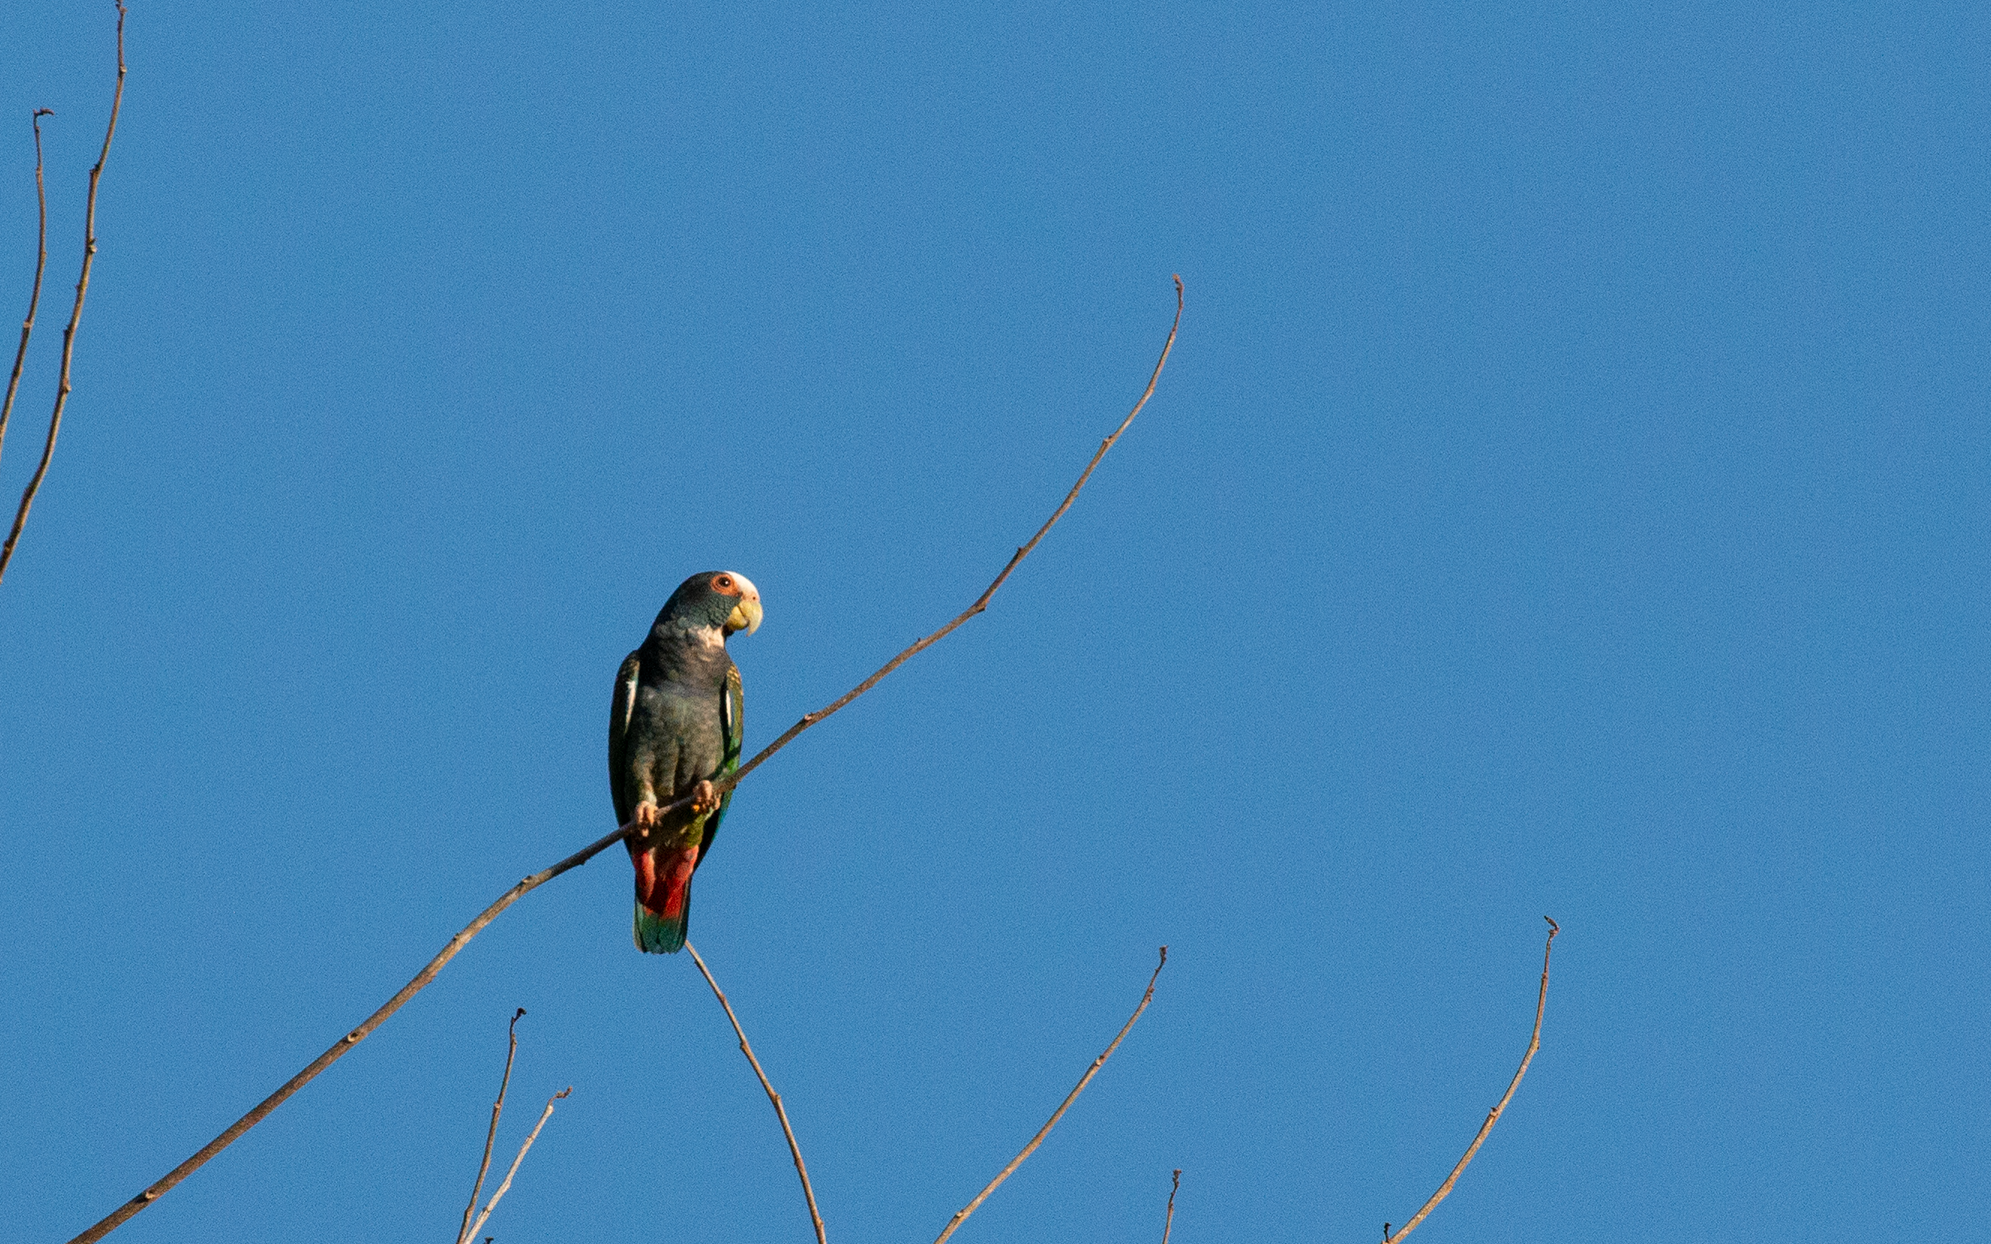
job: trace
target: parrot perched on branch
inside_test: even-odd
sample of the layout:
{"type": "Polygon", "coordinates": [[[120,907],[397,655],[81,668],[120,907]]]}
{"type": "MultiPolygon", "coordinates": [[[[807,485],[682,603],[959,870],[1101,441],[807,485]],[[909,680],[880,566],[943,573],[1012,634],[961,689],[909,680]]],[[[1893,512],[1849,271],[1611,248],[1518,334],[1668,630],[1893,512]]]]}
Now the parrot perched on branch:
{"type": "Polygon", "coordinates": [[[616,678],[609,735],[610,786],[619,824],[634,824],[625,842],[636,871],[634,937],[639,950],[672,954],[686,944],[690,880],[708,851],[733,794],[715,795],[711,780],[738,769],[743,735],[743,695],[740,674],[727,652],[724,640],[736,631],[754,632],[763,618],[759,592],[750,581],[735,572],[695,573],[677,588],[658,615],[644,643],[623,661],[616,678]],[[689,794],[695,798],[691,807],[665,815],[659,808],[689,794]]]}

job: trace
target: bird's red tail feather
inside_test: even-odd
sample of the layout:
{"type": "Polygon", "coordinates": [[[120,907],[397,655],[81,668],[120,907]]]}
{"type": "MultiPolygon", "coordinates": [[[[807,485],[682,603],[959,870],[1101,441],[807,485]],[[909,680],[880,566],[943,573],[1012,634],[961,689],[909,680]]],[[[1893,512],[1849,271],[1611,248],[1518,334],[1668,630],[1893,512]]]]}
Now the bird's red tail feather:
{"type": "Polygon", "coordinates": [[[699,848],[696,844],[678,848],[644,852],[635,857],[637,899],[646,908],[669,920],[678,919],[683,913],[689,885],[699,854],[699,848]]]}
{"type": "Polygon", "coordinates": [[[631,841],[630,852],[636,875],[636,899],[633,930],[636,946],[649,953],[672,953],[684,947],[688,920],[689,886],[701,850],[698,845],[642,849],[631,841]]]}

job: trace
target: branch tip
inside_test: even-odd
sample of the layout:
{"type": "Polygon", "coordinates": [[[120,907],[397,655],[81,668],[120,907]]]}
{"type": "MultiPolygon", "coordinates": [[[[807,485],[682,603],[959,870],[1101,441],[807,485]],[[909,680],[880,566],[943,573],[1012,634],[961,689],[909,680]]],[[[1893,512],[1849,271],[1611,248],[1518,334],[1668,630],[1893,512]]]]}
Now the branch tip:
{"type": "Polygon", "coordinates": [[[1391,1244],[1409,1233],[1451,1192],[1458,1178],[1470,1162],[1513,1097],[1540,1046],[1540,1036],[1545,1010],[1552,945],[1559,928],[1553,918],[1545,917],[1551,929],[1545,941],[1544,958],[1536,1011],[1529,1044],[1517,1070],[1501,1099],[1490,1111],[1464,1154],[1441,1185],[1395,1236],[1389,1234],[1389,1223],[1385,1224],[1384,1244],[1391,1244]]]}
{"type": "MultiPolygon", "coordinates": [[[[459,1236],[459,1244],[468,1239],[474,1238],[477,1232],[481,1231],[498,1204],[509,1189],[526,1155],[535,1142],[537,1137],[555,1109],[554,1103],[572,1092],[570,1088],[549,1098],[538,1120],[522,1143],[505,1176],[473,1226],[459,1236]]],[[[508,1058],[507,1071],[508,1076],[510,1063],[508,1058]]],[[[494,1111],[493,1127],[497,1117],[494,1111]]]]}
{"type": "MultiPolygon", "coordinates": [[[[1071,506],[1104,455],[1132,423],[1152,396],[1171,352],[1178,331],[1183,309],[1182,286],[1179,277],[1175,278],[1178,303],[1170,329],[1146,388],[1119,426],[1100,445],[1058,507],[1024,545],[1018,547],[1007,564],[971,606],[934,633],[914,642],[857,686],[832,703],[808,715],[739,767],[730,778],[733,786],[804,731],[847,706],[912,657],[925,650],[986,609],[989,601],[1023,559],[1030,553],[1071,506]]],[[[689,804],[689,796],[660,811],[670,811],[689,804]]]]}
{"type": "MultiPolygon", "coordinates": [[[[126,71],[123,38],[125,11],[123,0],[118,0],[116,84],[99,159],[89,172],[85,209],[85,246],[71,315],[63,334],[57,393],[40,462],[23,492],[11,529],[0,549],[0,578],[4,575],[51,462],[69,393],[74,340],[87,293],[96,247],[94,224],[99,182],[109,154],[117,126],[126,71]]],[[[41,225],[35,287],[14,370],[4,401],[0,401],[0,437],[4,433],[38,299],[45,256],[46,210],[43,192],[39,118],[50,110],[38,109],[32,118],[37,152],[36,176],[41,225]]],[[[106,1234],[116,1223],[98,1224],[106,1234]]]]}
{"type": "Polygon", "coordinates": [[[1010,1163],[970,1202],[952,1218],[933,1244],[944,1244],[947,1239],[1038,1147],[1072,1104],[1118,1047],[1152,1000],[1156,980],[1165,963],[1166,948],[1162,947],[1161,957],[1136,1008],[1105,1050],[1090,1064],[1076,1085],[1056,1109],[1049,1119],[1010,1163]]]}

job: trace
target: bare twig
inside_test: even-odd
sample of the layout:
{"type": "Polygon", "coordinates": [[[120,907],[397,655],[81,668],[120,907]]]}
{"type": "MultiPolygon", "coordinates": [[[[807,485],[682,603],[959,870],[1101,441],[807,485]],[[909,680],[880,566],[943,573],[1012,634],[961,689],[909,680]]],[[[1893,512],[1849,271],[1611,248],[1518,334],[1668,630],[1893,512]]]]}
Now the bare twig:
{"type": "MultiPolygon", "coordinates": [[[[407,984],[372,1015],[202,1149],[92,1227],[71,1240],[68,1244],[92,1244],[132,1217],[231,1144],[375,1030],[433,980],[443,967],[499,914],[536,887],[584,863],[623,839],[635,826],[632,820],[545,870],[523,878],[465,927],[407,984]]],[[[1175,278],[1178,305],[1173,325],[1146,391],[1119,428],[1102,443],[1075,485],[1049,521],[1011,559],[1004,571],[972,607],[937,633],[917,642],[827,709],[809,715],[733,774],[712,782],[721,791],[737,786],[738,780],[800,733],[861,695],[915,653],[932,644],[986,606],[989,597],[1069,506],[1108,447],[1124,432],[1151,394],[1174,341],[1183,308],[1182,280],[1175,278]]],[[[659,810],[667,812],[691,806],[689,795],[659,810]]]]}
{"type": "Polygon", "coordinates": [[[728,1000],[693,945],[687,942],[686,947],[698,968],[724,1009],[738,1037],[741,1050],[749,1061],[778,1116],[807,1202],[818,1244],[826,1244],[825,1226],[817,1205],[803,1158],[780,1096],[772,1087],[747,1038],[728,1000]]]}
{"type": "Polygon", "coordinates": [[[472,1236],[484,1227],[496,1206],[509,1189],[521,1164],[543,1126],[555,1109],[554,1103],[569,1096],[572,1091],[572,1085],[550,1097],[539,1119],[521,1146],[503,1180],[469,1232],[472,1236]]]}
{"type": "Polygon", "coordinates": [[[35,175],[38,209],[38,251],[28,308],[4,400],[0,400],[0,443],[4,443],[4,438],[23,368],[25,356],[34,325],[46,261],[46,202],[40,120],[44,115],[54,115],[52,109],[36,108],[31,117],[36,157],[35,175]]]}
{"type": "Polygon", "coordinates": [[[473,1236],[472,1219],[490,1163],[496,1132],[508,1089],[508,1083],[517,1049],[516,1022],[527,1013],[524,1008],[517,1008],[508,1026],[508,1054],[498,1095],[494,1103],[479,1171],[471,1197],[465,1211],[457,1242],[464,1244],[473,1236]]]}
{"type": "Polygon", "coordinates": [[[1545,917],[1550,930],[1545,943],[1544,964],[1531,1039],[1520,1065],[1503,1096],[1491,1110],[1465,1153],[1438,1189],[1393,1236],[1386,1222],[1384,1232],[1384,1244],[1393,1244],[1411,1232],[1451,1191],[1460,1175],[1472,1159],[1511,1100],[1540,1045],[1540,1033],[1545,1007],[1553,940],[1560,929],[1552,918],[1545,917]]]}
{"type": "Polygon", "coordinates": [[[123,0],[117,0],[117,76],[113,104],[98,162],[91,168],[88,179],[85,246],[72,314],[64,331],[58,386],[46,443],[38,466],[22,496],[11,530],[0,552],[0,576],[4,576],[36,494],[49,469],[70,387],[70,375],[74,341],[88,288],[93,261],[97,249],[94,220],[99,181],[110,150],[117,123],[126,72],[124,53],[124,23],[127,10],[123,0]]]}
{"type": "Polygon", "coordinates": [[[1181,1170],[1178,1168],[1173,1171],[1171,1192],[1168,1199],[1163,1240],[1161,1244],[1167,1244],[1172,1230],[1172,1224],[1173,1208],[1176,1194],[1179,1189],[1181,1170]]]}
{"type": "Polygon", "coordinates": [[[1156,980],[1166,961],[1167,946],[1162,946],[1159,951],[1159,960],[1141,1000],[1126,1023],[1106,1049],[1093,1061],[1072,1091],[1067,1096],[1045,1124],[1014,1159],[964,1208],[956,1213],[934,1243],[942,1244],[987,1198],[1002,1183],[1019,1167],[1042,1142],[1073,1102],[1116,1049],[1151,1001],[1156,980]]]}
{"type": "MultiPolygon", "coordinates": [[[[1114,433],[1106,436],[1062,502],[1025,545],[1019,547],[993,582],[969,608],[932,634],[911,644],[868,678],[825,708],[809,713],[726,778],[713,780],[720,793],[736,786],[748,774],[807,729],[847,706],[916,654],[938,642],[970,618],[984,611],[993,595],[1071,505],[1104,455],[1128,428],[1154,392],[1173,345],[1183,309],[1183,284],[1179,275],[1172,277],[1178,298],[1176,314],[1163,349],[1144,392],[1114,433]]],[[[676,802],[689,806],[690,795],[676,802]]]]}
{"type": "Polygon", "coordinates": [[[430,983],[457,953],[500,913],[529,891],[585,862],[620,839],[628,825],[544,870],[522,879],[465,927],[402,989],[374,1013],[202,1149],[98,1223],[71,1240],[69,1244],[91,1244],[135,1215],[231,1144],[365,1038],[430,983]]]}

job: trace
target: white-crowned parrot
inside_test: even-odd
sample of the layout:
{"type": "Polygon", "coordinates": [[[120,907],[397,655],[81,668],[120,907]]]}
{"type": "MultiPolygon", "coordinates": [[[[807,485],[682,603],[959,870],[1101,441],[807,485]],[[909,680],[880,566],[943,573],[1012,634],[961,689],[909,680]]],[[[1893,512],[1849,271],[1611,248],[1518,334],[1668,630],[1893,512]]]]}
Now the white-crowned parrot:
{"type": "Polygon", "coordinates": [[[623,661],[616,678],[609,735],[610,784],[618,823],[634,825],[625,841],[636,871],[634,936],[637,948],[650,953],[675,953],[686,943],[690,878],[704,859],[733,794],[715,795],[711,780],[738,768],[743,734],[743,694],[740,676],[724,645],[734,631],[754,632],[763,618],[760,596],[753,584],[738,573],[721,571],[694,574],[676,589],[657,617],[644,643],[623,661]],[[659,809],[688,794],[694,797],[691,807],[664,815],[659,809]]]}

